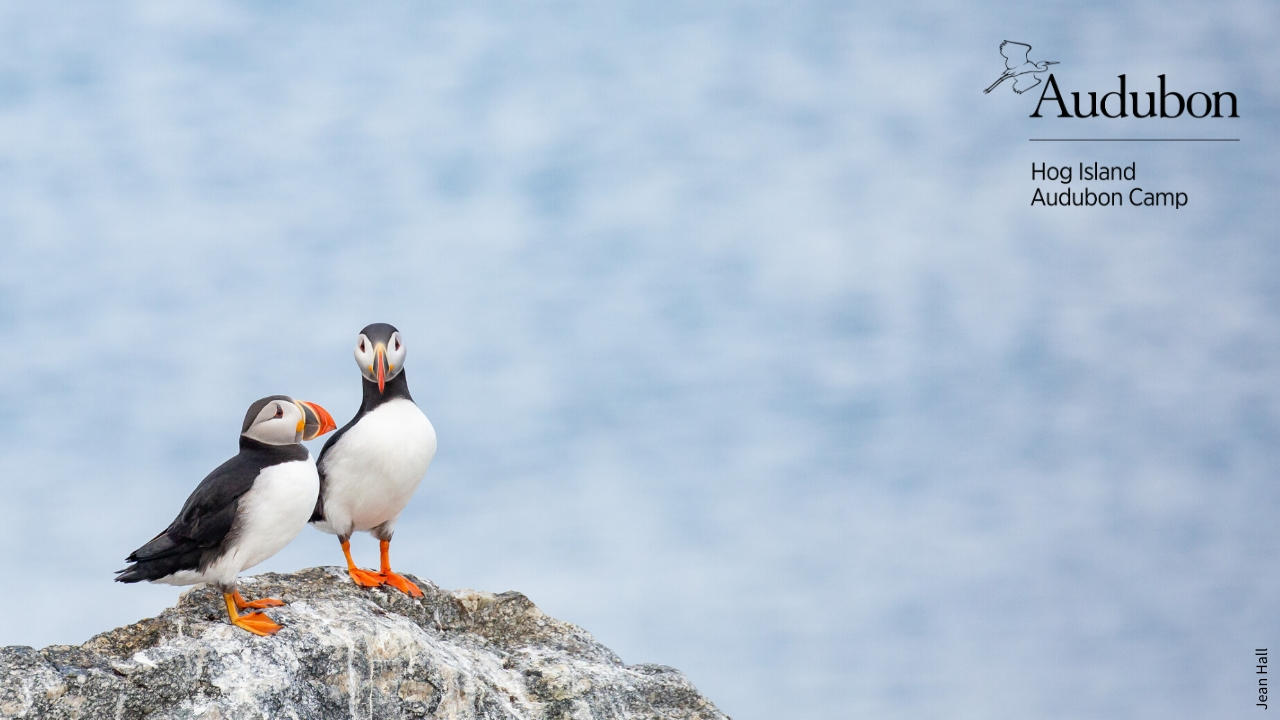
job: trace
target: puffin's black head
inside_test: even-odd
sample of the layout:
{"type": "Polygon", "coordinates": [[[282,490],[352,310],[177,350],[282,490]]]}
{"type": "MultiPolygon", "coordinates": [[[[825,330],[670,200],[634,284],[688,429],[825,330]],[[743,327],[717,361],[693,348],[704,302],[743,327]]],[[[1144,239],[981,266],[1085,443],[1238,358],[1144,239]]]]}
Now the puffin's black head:
{"type": "Polygon", "coordinates": [[[284,395],[274,395],[257,400],[249,407],[242,425],[241,435],[266,444],[277,445],[288,445],[312,439],[337,428],[331,416],[322,406],[304,401],[299,401],[284,395]]]}
{"type": "Polygon", "coordinates": [[[363,376],[368,380],[377,384],[379,393],[384,391],[386,381],[392,379],[402,372],[406,351],[398,330],[392,325],[385,323],[375,323],[367,326],[360,332],[355,349],[355,358],[363,376]]]}

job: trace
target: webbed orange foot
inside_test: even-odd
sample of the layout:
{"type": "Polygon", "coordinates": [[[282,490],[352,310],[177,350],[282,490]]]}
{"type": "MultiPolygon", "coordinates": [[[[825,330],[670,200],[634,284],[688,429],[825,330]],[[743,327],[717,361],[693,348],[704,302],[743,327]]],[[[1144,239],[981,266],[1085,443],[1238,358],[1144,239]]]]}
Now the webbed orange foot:
{"type": "Polygon", "coordinates": [[[402,592],[414,597],[423,597],[423,593],[416,584],[399,574],[389,570],[383,574],[386,584],[391,586],[402,592]]]}
{"type": "Polygon", "coordinates": [[[237,611],[237,606],[243,599],[238,592],[232,593],[224,593],[224,599],[230,622],[236,626],[260,636],[269,636],[280,630],[281,626],[262,613],[254,613],[246,615],[240,615],[237,611]]]}
{"type": "Polygon", "coordinates": [[[238,616],[230,621],[235,625],[255,634],[262,636],[267,636],[272,635],[279,631],[282,626],[276,623],[262,613],[254,613],[250,614],[238,616]]]}
{"type": "Polygon", "coordinates": [[[389,539],[380,539],[380,548],[381,573],[387,584],[413,597],[422,597],[423,593],[416,584],[391,570],[389,558],[389,539]]]}
{"type": "Polygon", "coordinates": [[[386,580],[384,576],[380,573],[361,569],[356,566],[351,556],[349,542],[345,537],[340,537],[340,545],[342,549],[347,563],[348,573],[356,585],[363,587],[377,587],[385,584],[386,580]]]}
{"type": "Polygon", "coordinates": [[[386,583],[387,579],[380,573],[353,567],[348,570],[350,576],[357,585],[363,587],[377,587],[386,583]]]}

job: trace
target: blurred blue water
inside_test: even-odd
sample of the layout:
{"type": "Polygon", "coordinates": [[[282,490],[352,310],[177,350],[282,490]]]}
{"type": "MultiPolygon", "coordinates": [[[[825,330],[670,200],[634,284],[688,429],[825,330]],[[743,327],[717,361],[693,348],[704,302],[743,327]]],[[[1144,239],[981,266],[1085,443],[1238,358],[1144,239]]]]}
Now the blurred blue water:
{"type": "MultiPolygon", "coordinates": [[[[405,332],[411,388],[440,433],[440,453],[396,537],[397,564],[447,587],[523,590],[550,613],[585,626],[629,661],[674,664],[734,717],[1222,717],[1251,710],[1251,649],[1278,639],[1271,556],[1280,401],[1274,123],[1280,87],[1257,69],[1276,66],[1277,9],[1264,2],[1141,13],[1103,5],[855,7],[844,3],[489,7],[208,4],[199,10],[146,3],[0,8],[0,328],[11,349],[0,356],[1,547],[26,587],[0,600],[0,642],[72,642],[171,605],[174,590],[109,583],[123,556],[166,523],[201,476],[235,450],[235,427],[251,399],[279,391],[323,403],[343,423],[360,398],[349,346],[363,324],[384,319],[405,332]],[[1119,69],[1232,87],[1243,98],[1238,147],[1026,147],[1035,126],[1013,94],[983,96],[999,39],[1015,34],[1054,50],[1077,77],[1103,86],[1119,69]],[[1030,162],[1138,162],[1141,181],[1189,190],[1194,204],[1175,211],[1028,209],[1030,162]]],[[[309,530],[263,570],[339,562],[332,538],[309,530]]]]}

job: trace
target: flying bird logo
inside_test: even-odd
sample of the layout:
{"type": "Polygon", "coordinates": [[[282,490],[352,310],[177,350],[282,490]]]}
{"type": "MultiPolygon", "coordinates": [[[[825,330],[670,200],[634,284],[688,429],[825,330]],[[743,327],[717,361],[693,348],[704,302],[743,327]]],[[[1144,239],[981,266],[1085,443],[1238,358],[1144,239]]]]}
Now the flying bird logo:
{"type": "Polygon", "coordinates": [[[989,93],[1006,80],[1013,79],[1012,87],[1015,92],[1021,94],[1039,85],[1041,81],[1037,74],[1046,71],[1050,65],[1059,63],[1055,61],[1032,61],[1029,57],[1031,45],[1024,43],[1005,40],[999,45],[999,52],[1004,58],[1005,70],[983,93],[989,93]]]}

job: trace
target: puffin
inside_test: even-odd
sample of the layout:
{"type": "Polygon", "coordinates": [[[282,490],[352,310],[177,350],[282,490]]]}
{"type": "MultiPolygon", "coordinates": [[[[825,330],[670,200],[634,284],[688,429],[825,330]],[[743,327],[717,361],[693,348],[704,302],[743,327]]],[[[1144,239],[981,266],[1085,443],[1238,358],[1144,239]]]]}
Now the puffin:
{"type": "Polygon", "coordinates": [[[127,557],[128,567],[117,571],[116,581],[126,583],[145,581],[175,585],[214,584],[222,591],[230,623],[262,637],[276,633],[282,627],[260,612],[241,615],[238,611],[284,605],[278,598],[247,601],[237,589],[237,574],[273,556],[298,535],[308,522],[320,486],[316,465],[301,441],[310,440],[337,428],[330,414],[320,405],[275,394],[251,403],[240,428],[239,452],[207,475],[194,490],[170,525],[127,557]]]}
{"type": "Polygon", "coordinates": [[[353,355],[362,375],[363,402],[354,417],[326,441],[318,458],[320,490],[311,521],[319,530],[337,535],[353,582],[362,587],[388,585],[416,598],[423,594],[416,584],[390,569],[389,548],[396,522],[424,476],[437,449],[435,428],[411,397],[404,368],[406,348],[398,328],[386,323],[373,323],[360,330],[353,355]],[[350,553],[350,537],[356,531],[368,531],[380,541],[380,572],[357,568],[350,553]]]}

